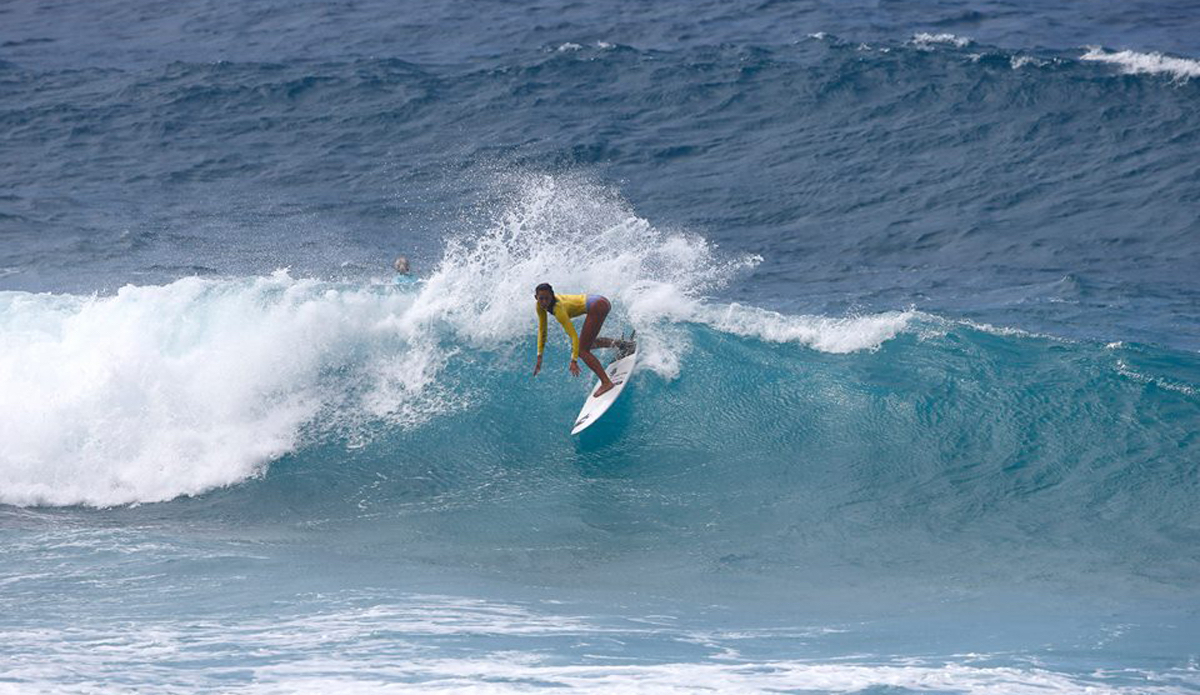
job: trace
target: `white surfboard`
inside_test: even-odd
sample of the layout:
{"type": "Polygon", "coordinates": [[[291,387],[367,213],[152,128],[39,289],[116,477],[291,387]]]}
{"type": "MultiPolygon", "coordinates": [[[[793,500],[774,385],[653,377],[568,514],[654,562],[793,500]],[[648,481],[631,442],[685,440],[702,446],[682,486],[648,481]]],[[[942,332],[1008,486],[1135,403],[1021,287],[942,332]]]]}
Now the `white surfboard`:
{"type": "Polygon", "coordinates": [[[596,422],[612,405],[628,383],[629,378],[636,362],[637,353],[635,344],[633,352],[617,359],[607,366],[606,372],[614,384],[613,388],[598,397],[594,395],[600,384],[598,378],[577,418],[571,433],[573,435],[577,434],[596,422]]]}

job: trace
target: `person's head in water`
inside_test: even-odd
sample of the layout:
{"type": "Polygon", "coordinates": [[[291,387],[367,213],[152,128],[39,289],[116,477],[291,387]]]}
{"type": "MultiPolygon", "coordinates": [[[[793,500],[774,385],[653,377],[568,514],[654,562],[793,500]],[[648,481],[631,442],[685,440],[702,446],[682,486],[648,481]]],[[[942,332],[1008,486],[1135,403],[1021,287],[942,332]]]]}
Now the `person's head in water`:
{"type": "Polygon", "coordinates": [[[535,297],[539,306],[544,310],[552,313],[557,301],[552,286],[548,283],[541,283],[535,289],[535,297]]]}
{"type": "Polygon", "coordinates": [[[394,260],[393,267],[398,274],[407,275],[410,273],[410,267],[408,259],[404,256],[399,256],[394,260]]]}

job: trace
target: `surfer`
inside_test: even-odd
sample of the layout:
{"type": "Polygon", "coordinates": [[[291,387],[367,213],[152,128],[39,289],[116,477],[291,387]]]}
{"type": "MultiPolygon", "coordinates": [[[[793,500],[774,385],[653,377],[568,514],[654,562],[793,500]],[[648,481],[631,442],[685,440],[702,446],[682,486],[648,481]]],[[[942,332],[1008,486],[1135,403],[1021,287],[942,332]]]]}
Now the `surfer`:
{"type": "Polygon", "coordinates": [[[418,278],[411,273],[411,268],[408,258],[404,256],[398,256],[393,263],[392,266],[396,274],[393,278],[393,284],[399,286],[406,286],[415,284],[419,282],[418,278]]]}
{"type": "Polygon", "coordinates": [[[611,304],[607,298],[597,294],[556,295],[550,283],[542,283],[535,288],[536,308],[538,319],[537,360],[533,375],[537,375],[541,368],[542,358],[547,336],[547,314],[553,314],[572,341],[572,353],[569,369],[574,376],[579,376],[580,370],[576,359],[581,358],[602,382],[593,395],[598,396],[612,389],[614,385],[597,358],[591,352],[592,348],[621,347],[622,341],[599,337],[599,332],[611,308],[611,304]],[[571,319],[580,315],[586,315],[581,333],[577,334],[571,319]]]}

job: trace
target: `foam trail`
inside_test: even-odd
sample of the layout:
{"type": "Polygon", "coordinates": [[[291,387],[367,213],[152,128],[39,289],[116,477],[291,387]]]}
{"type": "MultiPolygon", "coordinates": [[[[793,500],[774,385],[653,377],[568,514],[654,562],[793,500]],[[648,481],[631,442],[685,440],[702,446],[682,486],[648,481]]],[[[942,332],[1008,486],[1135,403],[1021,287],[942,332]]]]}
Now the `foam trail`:
{"type": "MultiPolygon", "coordinates": [[[[131,621],[117,635],[104,626],[81,625],[67,641],[37,629],[13,629],[1,633],[16,650],[8,668],[0,665],[0,675],[17,680],[15,692],[92,691],[102,683],[118,682],[139,692],[211,691],[257,693],[320,692],[462,692],[530,692],[529,683],[581,692],[808,692],[855,693],[873,690],[977,693],[981,695],[1062,693],[1113,694],[1194,692],[1198,677],[1193,670],[1075,674],[1057,672],[1041,666],[988,665],[996,659],[984,653],[922,658],[851,657],[836,659],[801,658],[754,660],[739,656],[739,646],[768,635],[753,630],[734,633],[680,630],[657,625],[610,623],[585,615],[550,615],[522,605],[447,596],[415,596],[400,605],[361,605],[237,620],[131,621]],[[708,654],[697,660],[628,659],[585,650],[581,662],[549,655],[546,647],[567,639],[577,648],[589,642],[653,642],[668,649],[681,644],[702,645],[708,654]],[[469,634],[508,639],[510,647],[473,656],[443,653],[426,639],[462,638],[469,634]],[[172,672],[146,654],[231,666],[172,672]],[[271,655],[253,664],[238,663],[235,656],[250,652],[271,655]]],[[[802,645],[823,629],[788,629],[787,635],[802,645]]]]}

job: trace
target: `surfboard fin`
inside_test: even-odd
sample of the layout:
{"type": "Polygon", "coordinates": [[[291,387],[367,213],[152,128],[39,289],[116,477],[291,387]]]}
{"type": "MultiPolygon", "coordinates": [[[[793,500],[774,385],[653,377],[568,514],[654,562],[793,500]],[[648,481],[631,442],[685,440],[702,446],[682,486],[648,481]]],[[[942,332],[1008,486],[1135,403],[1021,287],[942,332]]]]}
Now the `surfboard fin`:
{"type": "Polygon", "coordinates": [[[627,338],[622,333],[622,338],[615,342],[617,350],[616,359],[621,359],[636,351],[636,342],[634,338],[636,335],[636,329],[634,329],[627,338]]]}

